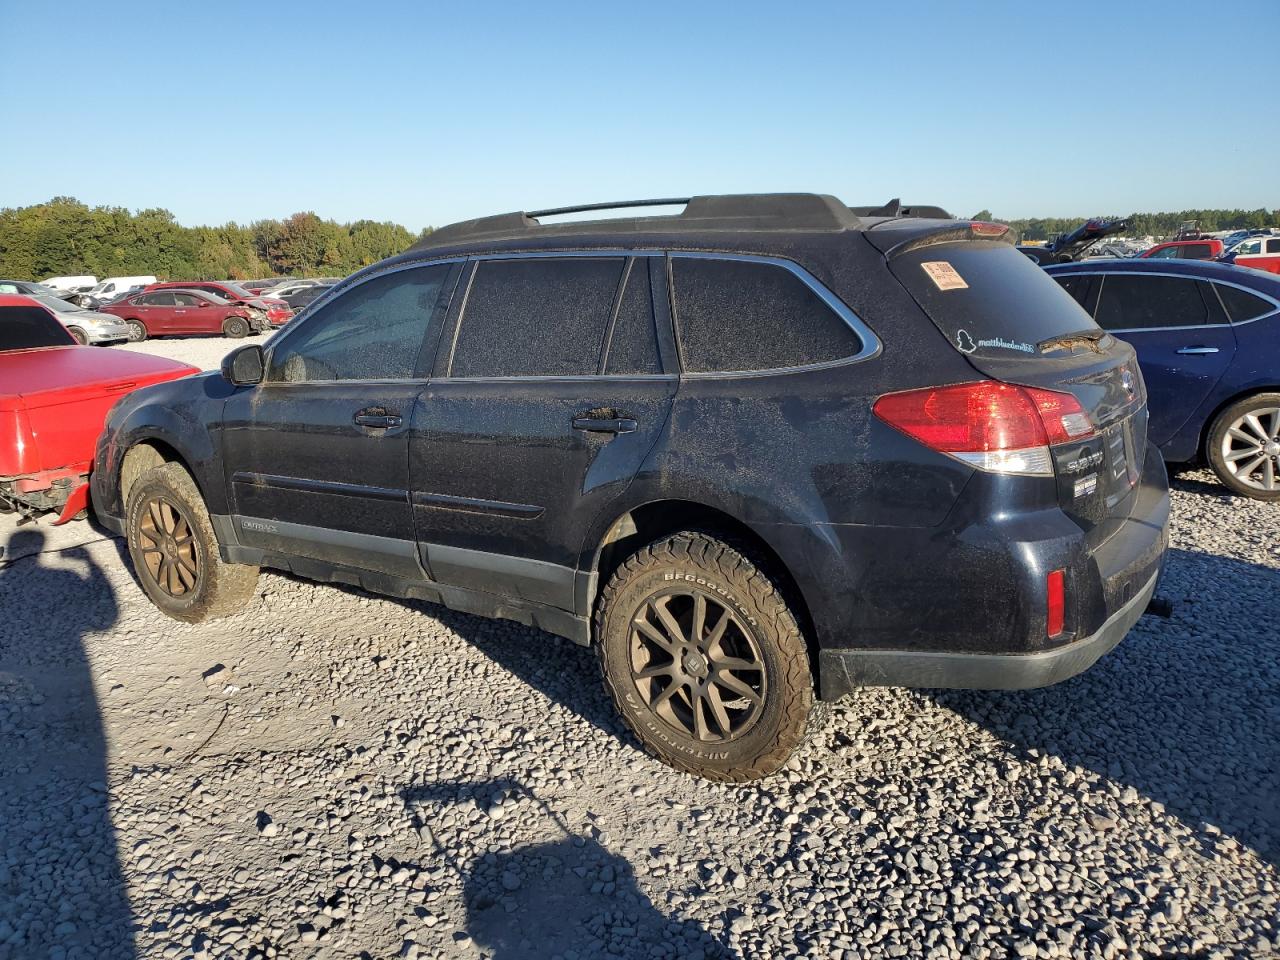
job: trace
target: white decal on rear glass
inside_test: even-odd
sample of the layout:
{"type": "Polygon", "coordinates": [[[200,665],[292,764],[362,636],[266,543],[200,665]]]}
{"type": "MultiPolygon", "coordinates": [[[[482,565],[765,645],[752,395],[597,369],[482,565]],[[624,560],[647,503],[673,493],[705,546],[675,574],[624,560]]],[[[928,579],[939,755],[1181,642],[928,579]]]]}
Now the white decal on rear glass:
{"type": "Polygon", "coordinates": [[[968,285],[951,264],[946,261],[927,261],[920,264],[939,290],[967,289],[968,285]]]}

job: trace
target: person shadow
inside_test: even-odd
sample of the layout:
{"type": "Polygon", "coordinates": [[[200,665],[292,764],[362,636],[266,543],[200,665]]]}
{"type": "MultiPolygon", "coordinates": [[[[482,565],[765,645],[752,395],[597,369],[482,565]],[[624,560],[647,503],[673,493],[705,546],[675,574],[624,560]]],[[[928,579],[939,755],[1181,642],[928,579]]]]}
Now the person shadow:
{"type": "Polygon", "coordinates": [[[40,527],[14,530],[0,558],[0,809],[0,959],[90,956],[128,958],[135,956],[132,914],[120,865],[109,804],[106,738],[85,641],[86,635],[111,628],[120,616],[115,592],[100,567],[82,546],[60,550],[57,565],[45,563],[47,540],[40,527]]]}
{"type": "MultiPolygon", "coordinates": [[[[1273,864],[1280,864],[1280,640],[1274,625],[1280,623],[1280,569],[1222,556],[1171,548],[1158,594],[1174,602],[1170,620],[1146,615],[1117,648],[1080,676],[1046,689],[1008,692],[932,691],[935,701],[976,723],[1009,744],[1022,761],[1035,763],[1036,755],[1055,754],[1069,767],[1087,768],[1162,805],[1206,839],[1205,827],[1210,824],[1273,864]]],[[[1116,805],[1103,814],[1122,814],[1123,806],[1116,805]]]]}
{"type": "Polygon", "coordinates": [[[557,957],[679,958],[683,960],[738,960],[738,955],[696,921],[670,916],[662,912],[641,889],[631,864],[592,836],[575,835],[547,803],[518,782],[504,779],[464,783],[448,781],[402,788],[401,796],[422,837],[429,835],[436,855],[458,878],[466,911],[466,935],[493,960],[546,960],[557,957]],[[483,807],[499,798],[503,806],[529,803],[541,808],[551,828],[552,838],[512,848],[499,847],[466,863],[449,851],[458,848],[447,834],[451,818],[442,815],[453,805],[483,807]]]}

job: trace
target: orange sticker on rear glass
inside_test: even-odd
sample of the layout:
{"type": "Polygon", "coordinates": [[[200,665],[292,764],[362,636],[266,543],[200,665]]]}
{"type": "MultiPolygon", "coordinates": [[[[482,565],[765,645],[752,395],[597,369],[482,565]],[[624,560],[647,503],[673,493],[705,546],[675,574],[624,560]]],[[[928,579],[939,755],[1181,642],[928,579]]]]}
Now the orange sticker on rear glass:
{"type": "Polygon", "coordinates": [[[945,261],[930,261],[920,264],[939,290],[967,289],[968,285],[951,264],[945,261]]]}

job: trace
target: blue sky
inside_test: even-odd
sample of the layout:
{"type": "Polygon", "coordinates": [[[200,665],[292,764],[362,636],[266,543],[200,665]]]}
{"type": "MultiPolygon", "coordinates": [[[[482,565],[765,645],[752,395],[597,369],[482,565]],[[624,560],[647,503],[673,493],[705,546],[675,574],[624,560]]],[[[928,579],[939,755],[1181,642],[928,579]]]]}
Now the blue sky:
{"type": "Polygon", "coordinates": [[[604,200],[717,192],[796,190],[830,192],[855,205],[900,197],[970,215],[985,206],[1000,216],[1079,215],[1192,208],[1280,206],[1280,111],[1272,73],[1280,25],[1279,0],[1230,3],[963,3],[541,2],[85,3],[0,0],[0,104],[7,122],[0,158],[0,206],[24,205],[67,194],[91,204],[170,208],[183,224],[238,222],[312,209],[324,217],[390,219],[415,229],[494,212],[604,200]]]}

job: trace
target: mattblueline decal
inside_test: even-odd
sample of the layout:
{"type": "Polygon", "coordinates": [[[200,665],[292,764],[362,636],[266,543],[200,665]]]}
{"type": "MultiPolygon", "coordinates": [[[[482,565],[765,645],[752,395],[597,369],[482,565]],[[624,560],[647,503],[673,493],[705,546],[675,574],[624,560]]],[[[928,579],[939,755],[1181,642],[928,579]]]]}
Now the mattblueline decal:
{"type": "Polygon", "coordinates": [[[1035,353],[1035,348],[1032,344],[1007,340],[999,337],[979,340],[975,341],[965,329],[959,329],[956,334],[956,341],[958,349],[963,353],[970,354],[980,347],[998,349],[1004,349],[1031,354],[1035,353]]]}

